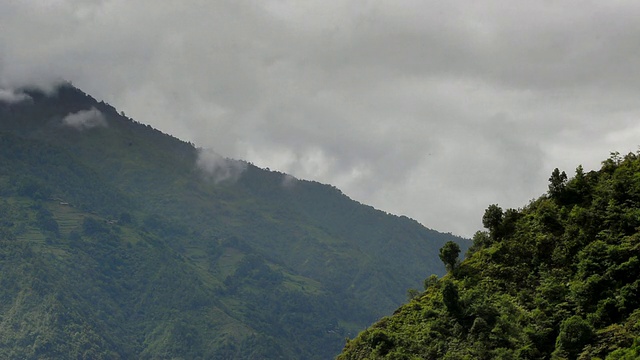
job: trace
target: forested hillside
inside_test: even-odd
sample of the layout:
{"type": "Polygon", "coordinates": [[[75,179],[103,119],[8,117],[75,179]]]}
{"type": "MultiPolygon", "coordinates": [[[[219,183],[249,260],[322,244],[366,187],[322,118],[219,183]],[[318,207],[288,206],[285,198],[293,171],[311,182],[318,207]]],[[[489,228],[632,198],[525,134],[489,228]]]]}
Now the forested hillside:
{"type": "Polygon", "coordinates": [[[332,186],[292,178],[288,175],[259,168],[245,162],[226,159],[127,118],[108,104],[99,102],[68,84],[49,94],[36,90],[25,90],[22,102],[0,102],[0,302],[0,358],[45,359],[71,358],[84,359],[324,359],[336,356],[345,340],[406,301],[406,289],[420,286],[425,274],[444,274],[437,250],[452,239],[465,247],[465,240],[428,229],[408,218],[390,215],[354,201],[332,186]]]}
{"type": "Polygon", "coordinates": [[[497,205],[490,205],[482,218],[487,231],[475,233],[473,245],[463,262],[455,262],[456,246],[451,244],[442,249],[442,258],[449,268],[448,274],[442,278],[432,277],[425,280],[425,290],[409,303],[401,307],[391,316],[384,318],[349,342],[338,359],[585,359],[627,360],[640,358],[640,152],[621,156],[617,152],[603,162],[600,170],[587,173],[579,166],[572,179],[557,169],[552,173],[547,194],[519,209],[502,209],[497,205]]]}

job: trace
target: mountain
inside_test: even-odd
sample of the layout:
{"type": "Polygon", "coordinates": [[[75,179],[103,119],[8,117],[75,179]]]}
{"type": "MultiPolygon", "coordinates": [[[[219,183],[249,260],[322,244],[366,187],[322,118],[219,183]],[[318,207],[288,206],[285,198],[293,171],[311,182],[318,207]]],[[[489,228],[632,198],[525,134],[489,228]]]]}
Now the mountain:
{"type": "Polygon", "coordinates": [[[50,93],[25,88],[13,101],[0,100],[0,299],[0,358],[30,359],[328,359],[339,353],[345,337],[352,336],[405,301],[407,289],[419,286],[427,274],[444,274],[437,250],[451,239],[466,247],[466,240],[431,230],[406,217],[397,217],[351,200],[334,187],[263,169],[242,161],[226,159],[130,119],[110,105],[98,101],[67,83],[50,93]]]}
{"type": "Polygon", "coordinates": [[[600,170],[587,173],[580,166],[571,180],[556,168],[551,176],[548,193],[519,210],[509,209],[505,211],[497,205],[489,206],[482,219],[487,231],[475,233],[473,246],[462,263],[455,262],[455,245],[451,244],[442,250],[443,258],[449,265],[449,273],[441,278],[433,277],[425,282],[425,291],[348,342],[339,359],[570,359],[640,360],[640,152],[620,156],[617,152],[603,162],[600,170]]]}

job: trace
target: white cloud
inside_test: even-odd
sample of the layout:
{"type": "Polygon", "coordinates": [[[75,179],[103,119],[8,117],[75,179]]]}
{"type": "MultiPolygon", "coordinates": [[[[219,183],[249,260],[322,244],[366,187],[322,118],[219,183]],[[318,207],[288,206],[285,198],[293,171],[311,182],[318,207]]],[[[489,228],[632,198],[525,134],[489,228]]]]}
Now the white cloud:
{"type": "Polygon", "coordinates": [[[205,149],[198,149],[197,166],[206,176],[208,178],[217,184],[226,181],[237,181],[246,168],[247,164],[241,161],[224,158],[211,150],[205,149]]]}
{"type": "Polygon", "coordinates": [[[0,88],[0,102],[10,103],[8,104],[18,103],[31,100],[30,96],[24,93],[20,92],[15,92],[14,90],[8,89],[4,89],[0,88]]]}
{"type": "Polygon", "coordinates": [[[63,118],[62,122],[64,125],[72,127],[81,130],[89,129],[97,127],[107,127],[107,121],[105,117],[99,110],[93,107],[88,110],[83,110],[73,113],[69,114],[63,118]]]}

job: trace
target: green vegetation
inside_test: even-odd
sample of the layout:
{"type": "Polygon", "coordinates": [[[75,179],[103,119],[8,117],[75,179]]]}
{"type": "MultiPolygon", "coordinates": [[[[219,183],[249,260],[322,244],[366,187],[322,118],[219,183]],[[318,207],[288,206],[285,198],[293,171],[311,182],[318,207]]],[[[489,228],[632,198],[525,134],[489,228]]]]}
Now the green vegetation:
{"type": "Polygon", "coordinates": [[[338,359],[565,359],[639,359],[640,355],[640,159],[640,152],[622,157],[616,153],[603,162],[600,170],[587,173],[579,166],[572,180],[556,168],[551,175],[548,193],[519,210],[509,209],[504,211],[497,205],[489,206],[482,220],[487,231],[477,233],[464,261],[455,266],[455,244],[447,244],[440,252],[442,260],[450,271],[441,280],[433,277],[425,280],[425,291],[391,315],[384,318],[349,342],[338,359]]]}
{"type": "Polygon", "coordinates": [[[408,218],[393,216],[355,202],[331,186],[289,179],[285,174],[264,170],[243,162],[224,159],[223,166],[242,170],[241,175],[220,180],[198,167],[199,150],[188,144],[123,116],[107,104],[101,103],[67,84],[51,95],[29,90],[34,101],[0,105],[0,299],[0,358],[41,359],[73,358],[82,359],[326,359],[337,355],[345,340],[405,301],[405,289],[420,286],[424,273],[444,274],[444,268],[438,260],[438,249],[451,240],[466,249],[465,240],[430,230],[408,218]],[[64,116],[94,107],[104,115],[103,126],[76,128],[63,125],[64,116]]]}

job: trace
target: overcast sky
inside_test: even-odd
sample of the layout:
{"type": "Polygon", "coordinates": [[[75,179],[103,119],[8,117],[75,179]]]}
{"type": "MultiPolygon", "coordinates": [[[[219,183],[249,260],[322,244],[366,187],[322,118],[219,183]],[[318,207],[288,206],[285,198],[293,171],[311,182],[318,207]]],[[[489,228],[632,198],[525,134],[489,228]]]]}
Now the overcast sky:
{"type": "Polygon", "coordinates": [[[468,236],[480,229],[483,210],[492,203],[517,208],[545,192],[550,173],[556,166],[572,175],[577,164],[595,170],[611,151],[637,152],[640,139],[640,1],[565,0],[473,1],[207,0],[1,0],[0,5],[0,85],[5,89],[26,84],[46,85],[63,78],[139,121],[228,157],[241,159],[303,178],[333,184],[354,199],[392,213],[406,215],[435,230],[468,236]]]}

